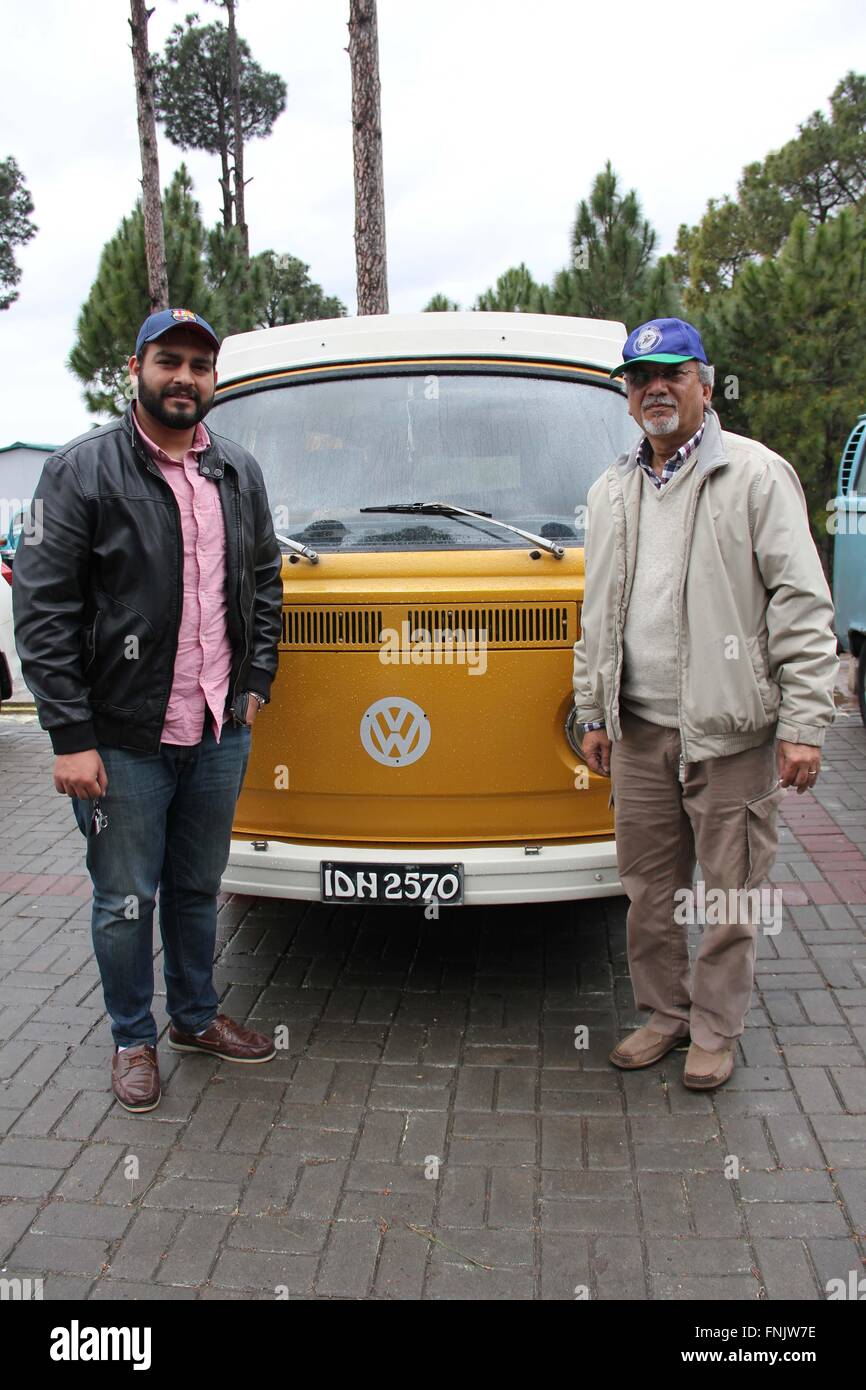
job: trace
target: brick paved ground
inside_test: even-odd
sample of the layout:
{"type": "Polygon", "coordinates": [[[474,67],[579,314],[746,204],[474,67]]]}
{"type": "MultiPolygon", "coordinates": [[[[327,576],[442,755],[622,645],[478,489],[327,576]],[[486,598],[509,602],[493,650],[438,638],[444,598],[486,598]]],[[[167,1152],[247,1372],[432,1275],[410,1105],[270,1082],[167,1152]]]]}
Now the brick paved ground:
{"type": "Polygon", "coordinates": [[[625,899],[543,908],[453,912],[436,923],[397,909],[357,912],[234,897],[222,906],[216,979],[225,1011],[267,1029],[287,1024],[290,1046],[270,1065],[249,1069],[161,1050],[164,1098],[154,1114],[131,1118],[112,1102],[109,1081],[111,1045],[89,939],[89,883],[83,874],[83,844],[67,803],[50,788],[50,744],[33,719],[1,717],[0,895],[0,1264],[9,1275],[43,1275],[46,1298],[272,1299],[276,1289],[318,1298],[573,1298],[579,1285],[599,1299],[819,1299],[829,1278],[866,1274],[866,737],[857,715],[845,715],[831,732],[816,794],[788,798],[775,878],[788,898],[781,933],[761,936],[755,999],[732,1082],[712,1096],[688,1093],[681,1085],[682,1051],[640,1074],[617,1073],[605,1060],[615,1039],[635,1022],[625,960],[625,899]],[[589,1025],[589,1047],[575,1050],[575,1026],[589,1025]],[[724,1176],[729,1155],[740,1161],[737,1181],[724,1176]]]}

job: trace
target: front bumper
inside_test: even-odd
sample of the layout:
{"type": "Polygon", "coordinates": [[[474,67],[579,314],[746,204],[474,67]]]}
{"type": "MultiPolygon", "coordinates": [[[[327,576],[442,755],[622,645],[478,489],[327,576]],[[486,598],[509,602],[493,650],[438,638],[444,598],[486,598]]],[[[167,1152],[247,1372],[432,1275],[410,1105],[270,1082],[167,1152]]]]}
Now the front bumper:
{"type": "Polygon", "coordinates": [[[233,839],[221,886],[222,892],[320,902],[320,863],[324,860],[389,863],[404,865],[459,862],[464,865],[464,904],[470,906],[558,901],[621,895],[623,891],[618,874],[614,840],[541,846],[501,845],[479,847],[385,848],[375,845],[355,847],[260,841],[267,848],[254,850],[252,841],[233,839]]]}

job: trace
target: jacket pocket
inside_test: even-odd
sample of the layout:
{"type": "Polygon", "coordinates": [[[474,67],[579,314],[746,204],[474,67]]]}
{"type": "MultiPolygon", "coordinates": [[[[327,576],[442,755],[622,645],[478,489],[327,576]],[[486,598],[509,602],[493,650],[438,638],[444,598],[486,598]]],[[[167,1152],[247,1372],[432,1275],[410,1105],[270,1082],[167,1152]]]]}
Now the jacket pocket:
{"type": "Polygon", "coordinates": [[[757,638],[746,638],[746,644],[753,671],[764,710],[768,717],[773,718],[777,715],[781,700],[781,692],[779,686],[770,678],[764,653],[757,638]]]}
{"type": "Polygon", "coordinates": [[[94,626],[94,649],[88,672],[91,707],[119,717],[133,716],[154,693],[152,686],[159,684],[154,671],[155,660],[160,655],[155,631],[149,619],[137,610],[101,590],[98,626],[94,626]]]}
{"type": "Polygon", "coordinates": [[[778,807],[786,792],[786,788],[775,786],[768,792],[746,802],[746,828],[748,852],[748,868],[744,888],[757,887],[765,880],[774,861],[778,845],[777,822],[778,807]]]}
{"type": "Polygon", "coordinates": [[[102,610],[97,610],[91,626],[83,633],[81,666],[82,674],[87,672],[95,659],[97,648],[97,634],[102,610]]]}

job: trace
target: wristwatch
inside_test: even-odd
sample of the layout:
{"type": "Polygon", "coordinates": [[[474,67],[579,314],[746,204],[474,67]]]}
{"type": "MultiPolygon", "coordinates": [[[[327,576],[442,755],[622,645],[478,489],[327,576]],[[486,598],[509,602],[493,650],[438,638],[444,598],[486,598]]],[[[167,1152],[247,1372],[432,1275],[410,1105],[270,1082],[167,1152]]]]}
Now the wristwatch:
{"type": "Polygon", "coordinates": [[[269,701],[265,697],[254,691],[244,690],[238,694],[231,708],[231,713],[236,724],[244,726],[247,722],[247,713],[250,699],[256,699],[259,709],[269,701]]]}

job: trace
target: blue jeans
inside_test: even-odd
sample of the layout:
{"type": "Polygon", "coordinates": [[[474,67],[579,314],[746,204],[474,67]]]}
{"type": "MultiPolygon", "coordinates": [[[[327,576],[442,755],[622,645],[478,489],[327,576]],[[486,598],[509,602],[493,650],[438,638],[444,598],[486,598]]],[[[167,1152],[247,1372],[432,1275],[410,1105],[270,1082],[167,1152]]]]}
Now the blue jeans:
{"type": "Polygon", "coordinates": [[[218,999],[212,980],[216,934],[217,896],[229,853],[232,823],[249,756],[251,729],[226,722],[216,743],[209,717],[198,745],[184,746],[161,743],[158,754],[111,747],[98,747],[108,778],[108,789],[100,804],[109,822],[98,835],[92,831],[93,801],[71,797],[77,822],[87,841],[86,863],[93,883],[92,928],[93,942],[116,1046],[157,1043],[157,1031],[153,1013],[153,910],[159,888],[159,925],[162,939],[168,1014],[177,1028],[185,1032],[201,1032],[216,1016],[218,999]]]}

